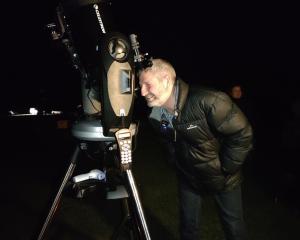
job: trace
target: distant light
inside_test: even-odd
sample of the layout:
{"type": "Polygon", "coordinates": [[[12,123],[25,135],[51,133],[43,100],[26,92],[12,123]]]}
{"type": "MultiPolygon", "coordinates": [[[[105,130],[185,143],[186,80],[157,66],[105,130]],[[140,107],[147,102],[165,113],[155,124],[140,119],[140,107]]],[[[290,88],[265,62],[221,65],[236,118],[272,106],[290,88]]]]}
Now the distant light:
{"type": "Polygon", "coordinates": [[[52,109],[51,114],[57,115],[55,114],[62,114],[64,112],[60,111],[53,111],[52,109]]]}
{"type": "Polygon", "coordinates": [[[30,108],[29,111],[30,114],[33,115],[37,115],[38,114],[38,110],[35,108],[30,108]]]}

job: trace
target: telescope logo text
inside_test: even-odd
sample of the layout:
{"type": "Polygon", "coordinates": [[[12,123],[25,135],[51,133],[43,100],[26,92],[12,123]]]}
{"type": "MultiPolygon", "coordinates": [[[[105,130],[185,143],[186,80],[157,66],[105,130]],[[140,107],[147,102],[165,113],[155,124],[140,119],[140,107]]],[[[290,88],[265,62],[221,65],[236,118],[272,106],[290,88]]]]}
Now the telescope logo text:
{"type": "Polygon", "coordinates": [[[103,33],[106,33],[103,22],[101,18],[101,17],[100,13],[98,9],[99,9],[99,6],[96,4],[93,5],[93,6],[95,10],[96,14],[97,17],[100,25],[100,27],[103,33]]]}

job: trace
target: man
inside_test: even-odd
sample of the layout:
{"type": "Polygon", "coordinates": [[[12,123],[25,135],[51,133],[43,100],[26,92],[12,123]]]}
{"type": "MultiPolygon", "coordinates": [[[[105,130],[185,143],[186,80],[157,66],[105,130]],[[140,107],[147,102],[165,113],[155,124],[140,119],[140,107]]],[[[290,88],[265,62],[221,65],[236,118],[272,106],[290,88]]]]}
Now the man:
{"type": "Polygon", "coordinates": [[[257,119],[254,119],[258,117],[257,114],[254,114],[252,101],[250,101],[249,96],[248,98],[246,94],[245,96],[245,89],[242,85],[238,83],[233,83],[229,88],[228,93],[232,100],[242,111],[252,126],[255,126],[257,119]]]}
{"type": "Polygon", "coordinates": [[[241,86],[238,84],[234,84],[236,85],[233,85],[230,89],[229,93],[232,98],[236,100],[238,100],[242,98],[242,94],[243,95],[241,86]]]}
{"type": "Polygon", "coordinates": [[[252,137],[252,129],[243,113],[231,100],[229,96],[222,92],[201,88],[192,88],[176,76],[176,72],[170,63],[161,59],[153,59],[153,64],[151,68],[147,68],[139,72],[139,82],[142,96],[146,98],[147,104],[152,110],[149,117],[155,129],[159,129],[168,141],[171,151],[176,157],[174,161],[179,177],[180,219],[180,231],[182,240],[194,240],[199,239],[199,234],[201,210],[201,203],[205,194],[210,193],[214,195],[225,234],[227,240],[246,239],[246,234],[243,217],[240,181],[241,183],[241,167],[251,147],[252,137]]]}

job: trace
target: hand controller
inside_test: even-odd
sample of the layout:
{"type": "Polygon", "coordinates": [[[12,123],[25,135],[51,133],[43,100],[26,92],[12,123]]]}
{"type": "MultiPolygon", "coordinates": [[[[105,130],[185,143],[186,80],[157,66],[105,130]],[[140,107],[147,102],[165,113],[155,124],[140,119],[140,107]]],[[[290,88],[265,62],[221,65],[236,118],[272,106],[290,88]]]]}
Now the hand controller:
{"type": "Polygon", "coordinates": [[[132,138],[131,131],[128,129],[121,129],[115,133],[116,138],[119,146],[121,162],[121,165],[126,168],[131,164],[132,160],[132,138]]]}

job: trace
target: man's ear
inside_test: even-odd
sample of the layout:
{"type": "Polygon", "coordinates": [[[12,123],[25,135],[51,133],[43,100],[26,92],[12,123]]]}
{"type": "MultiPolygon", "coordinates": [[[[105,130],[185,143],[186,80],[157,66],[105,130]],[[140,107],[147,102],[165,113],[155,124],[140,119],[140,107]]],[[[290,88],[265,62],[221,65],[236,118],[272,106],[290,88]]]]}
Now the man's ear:
{"type": "Polygon", "coordinates": [[[163,84],[165,89],[167,89],[169,85],[169,77],[166,73],[166,75],[164,75],[163,80],[163,84]]]}

